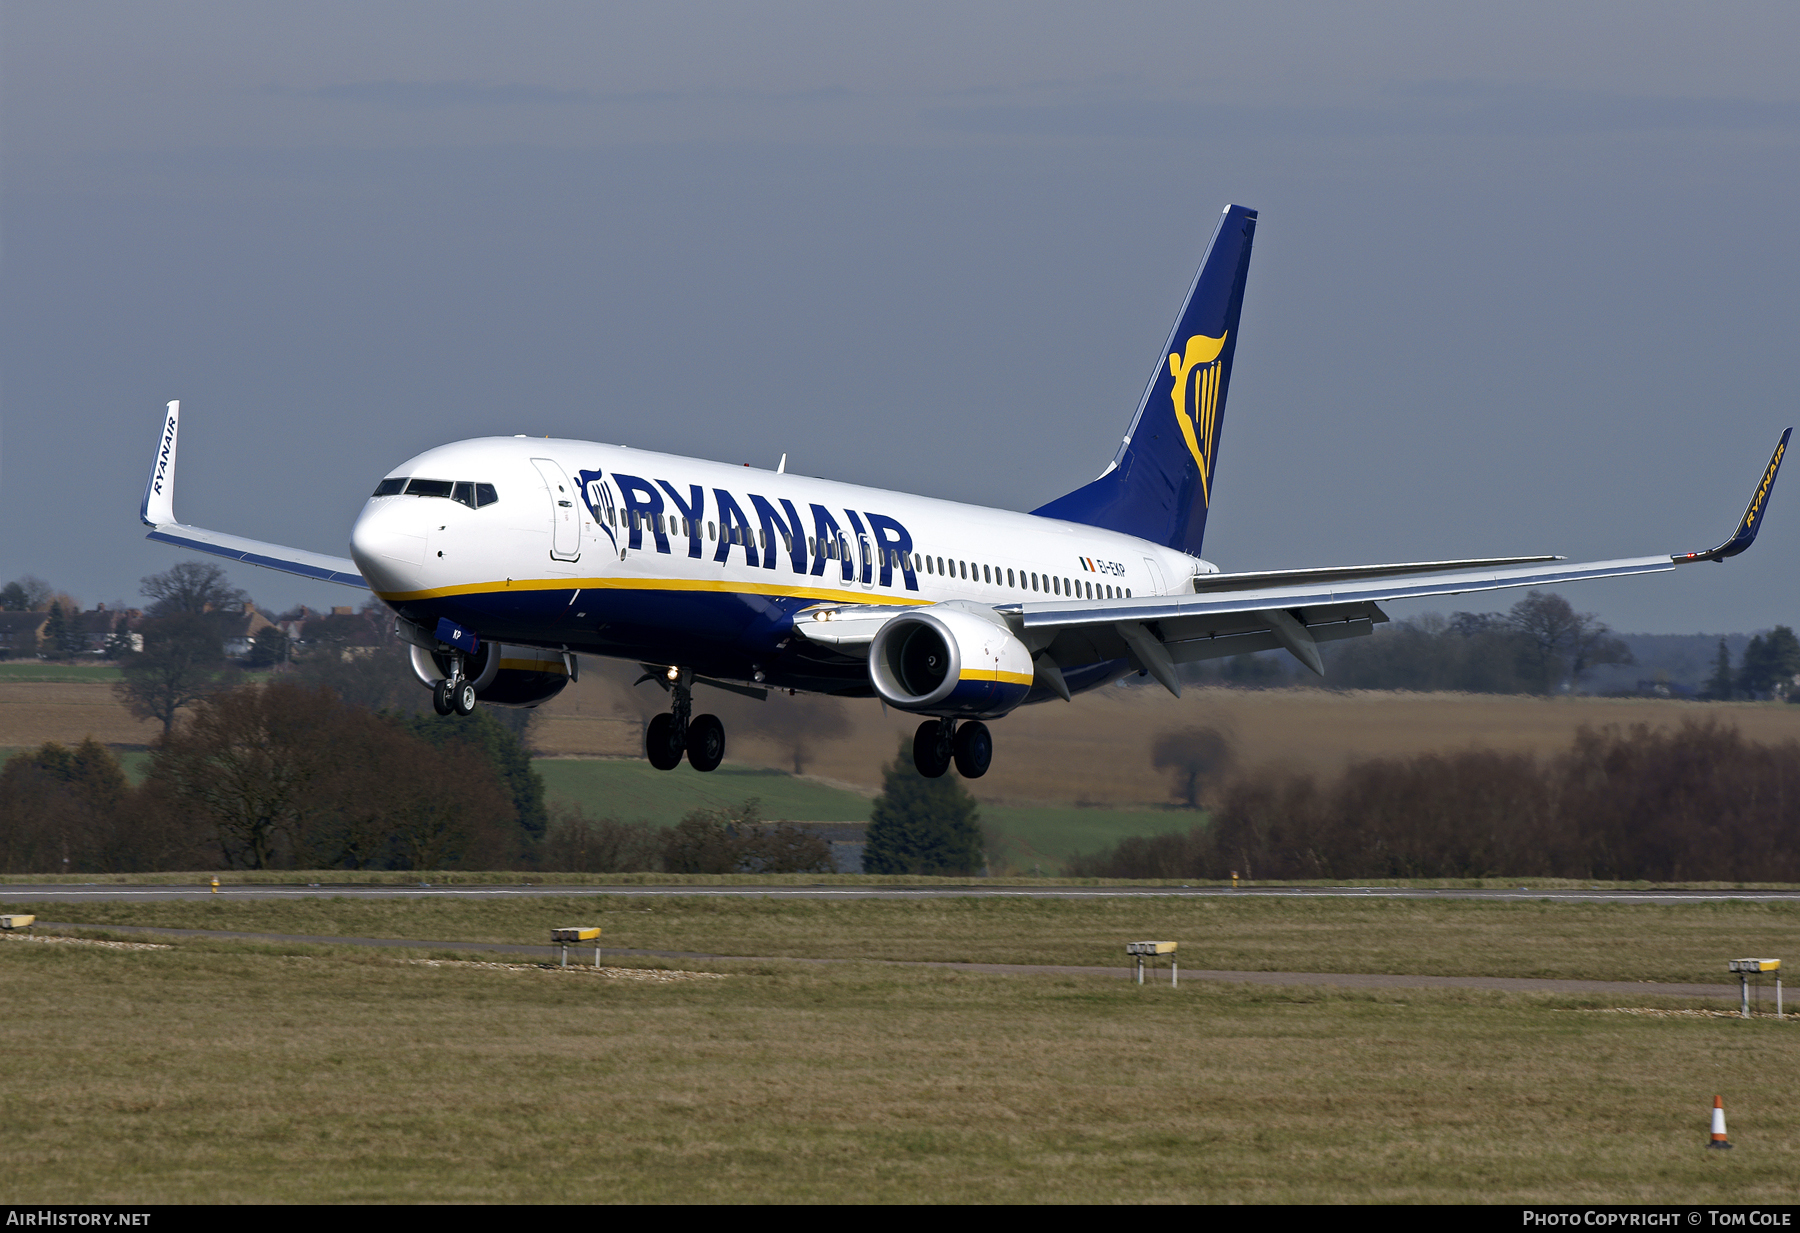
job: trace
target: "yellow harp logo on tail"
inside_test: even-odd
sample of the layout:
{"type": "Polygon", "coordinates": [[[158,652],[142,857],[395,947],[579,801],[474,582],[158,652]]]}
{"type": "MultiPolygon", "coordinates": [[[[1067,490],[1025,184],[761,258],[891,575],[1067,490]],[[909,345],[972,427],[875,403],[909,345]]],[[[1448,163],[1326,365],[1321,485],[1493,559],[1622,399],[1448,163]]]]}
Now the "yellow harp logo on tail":
{"type": "Polygon", "coordinates": [[[1222,365],[1219,358],[1229,334],[1214,338],[1198,335],[1187,338],[1184,353],[1170,353],[1169,366],[1174,382],[1171,395],[1176,416],[1187,445],[1199,468],[1203,504],[1210,505],[1210,477],[1218,429],[1217,415],[1222,365]]]}

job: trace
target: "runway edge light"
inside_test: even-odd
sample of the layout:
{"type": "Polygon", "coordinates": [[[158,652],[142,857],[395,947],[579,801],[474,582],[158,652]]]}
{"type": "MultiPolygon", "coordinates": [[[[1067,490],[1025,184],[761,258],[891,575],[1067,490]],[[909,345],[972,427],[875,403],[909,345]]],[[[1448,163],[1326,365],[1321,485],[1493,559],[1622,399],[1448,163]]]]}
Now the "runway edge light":
{"type": "Polygon", "coordinates": [[[1146,956],[1154,960],[1157,956],[1168,955],[1171,962],[1171,986],[1177,985],[1178,979],[1178,969],[1175,957],[1179,943],[1172,941],[1144,941],[1127,943],[1126,947],[1127,955],[1136,959],[1136,983],[1142,985],[1144,981],[1144,968],[1146,956]]]}
{"type": "Polygon", "coordinates": [[[572,944],[591,942],[595,944],[595,968],[600,967],[600,940],[602,931],[600,927],[558,927],[552,929],[552,944],[561,946],[560,966],[567,967],[568,955],[568,947],[572,944]]]}

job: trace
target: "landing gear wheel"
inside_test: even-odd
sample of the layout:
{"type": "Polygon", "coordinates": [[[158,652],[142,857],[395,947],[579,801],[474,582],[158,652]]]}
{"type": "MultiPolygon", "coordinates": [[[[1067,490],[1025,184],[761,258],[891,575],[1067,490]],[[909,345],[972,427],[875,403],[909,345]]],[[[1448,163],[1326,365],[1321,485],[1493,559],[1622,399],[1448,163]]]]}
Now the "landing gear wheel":
{"type": "Polygon", "coordinates": [[[721,721],[713,715],[704,714],[694,718],[689,724],[686,745],[689,762],[697,772],[711,772],[721,763],[725,750],[725,732],[721,721]]]}
{"type": "Polygon", "coordinates": [[[673,717],[666,712],[653,717],[646,730],[645,745],[646,757],[653,767],[660,770],[672,770],[680,763],[684,751],[681,744],[676,741],[673,717]]]}
{"type": "Polygon", "coordinates": [[[451,693],[454,710],[459,716],[467,716],[473,713],[478,703],[477,691],[471,682],[463,681],[457,685],[451,693]]]}
{"type": "Polygon", "coordinates": [[[450,691],[450,683],[446,681],[440,681],[433,685],[432,696],[434,711],[441,716],[449,716],[454,710],[454,704],[450,691]]]}
{"type": "Polygon", "coordinates": [[[913,746],[914,765],[922,777],[935,779],[942,776],[949,768],[952,758],[951,742],[947,740],[946,725],[939,720],[928,720],[921,724],[915,735],[913,746]]]}
{"type": "Polygon", "coordinates": [[[980,778],[990,767],[993,749],[991,733],[984,723],[970,722],[958,726],[954,739],[954,761],[960,776],[969,779],[980,778]]]}

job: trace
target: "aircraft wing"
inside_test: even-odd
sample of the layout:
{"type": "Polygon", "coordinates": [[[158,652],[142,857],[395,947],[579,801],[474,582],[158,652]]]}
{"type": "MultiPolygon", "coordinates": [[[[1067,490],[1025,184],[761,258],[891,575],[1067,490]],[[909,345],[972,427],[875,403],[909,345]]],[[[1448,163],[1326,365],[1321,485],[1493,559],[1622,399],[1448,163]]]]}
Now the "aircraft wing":
{"type": "Polygon", "coordinates": [[[1509,566],[1566,560],[1559,555],[1532,556],[1295,569],[1285,570],[1205,574],[1196,576],[1193,581],[1195,591],[1210,593],[1261,588],[1286,584],[1293,585],[1367,579],[1388,576],[1413,575],[1437,571],[1491,569],[1509,566]]]}
{"type": "Polygon", "coordinates": [[[152,528],[146,538],[230,559],[313,579],[369,589],[352,560],[235,536],[178,523],[173,512],[174,480],[179,418],[179,401],[167,403],[167,414],[140,510],[141,521],[152,528]]]}
{"type": "MultiPolygon", "coordinates": [[[[1745,551],[1755,540],[1792,428],[1783,434],[1732,537],[1710,550],[1580,563],[1545,557],[1281,571],[1258,575],[1203,575],[1196,579],[1197,593],[1104,600],[1031,601],[993,606],[1034,655],[1040,682],[1067,698],[1061,672],[1090,664],[1129,659],[1179,696],[1177,664],[1283,647],[1318,674],[1324,671],[1317,643],[1368,634],[1388,619],[1378,606],[1383,602],[1664,572],[1695,561],[1721,561],[1745,551]],[[1237,586],[1215,589],[1213,582],[1221,577],[1241,580],[1237,586]]],[[[798,614],[794,628],[809,640],[851,649],[868,644],[880,626],[904,609],[870,605],[822,605],[798,614]]]]}

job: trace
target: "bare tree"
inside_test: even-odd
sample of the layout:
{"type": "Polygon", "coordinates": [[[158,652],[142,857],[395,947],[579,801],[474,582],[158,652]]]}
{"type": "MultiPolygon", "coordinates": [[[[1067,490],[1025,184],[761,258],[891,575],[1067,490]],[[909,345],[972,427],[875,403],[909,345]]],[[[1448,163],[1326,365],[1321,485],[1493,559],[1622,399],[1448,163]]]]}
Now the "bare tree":
{"type": "Polygon", "coordinates": [[[198,616],[207,613],[241,609],[248,598],[243,591],[230,585],[229,579],[220,567],[203,561],[183,561],[160,573],[141,579],[141,592],[152,601],[148,613],[155,618],[182,613],[198,616]]]}
{"type": "Polygon", "coordinates": [[[54,594],[53,588],[47,582],[33,575],[26,574],[0,588],[0,611],[39,611],[47,608],[54,594]]]}
{"type": "Polygon", "coordinates": [[[1569,656],[1571,683],[1577,687],[1588,669],[1607,664],[1628,665],[1634,663],[1634,656],[1625,642],[1613,634],[1606,624],[1597,620],[1593,614],[1580,614],[1581,623],[1571,640],[1569,656]]]}
{"type": "Polygon", "coordinates": [[[358,760],[364,772],[356,789],[344,796],[346,807],[362,806],[388,829],[401,866],[416,870],[453,868],[501,868],[515,863],[516,813],[490,768],[472,760],[459,758],[451,747],[432,747],[388,721],[372,716],[374,727],[386,731],[358,760]]]}
{"type": "Polygon", "coordinates": [[[552,872],[617,872],[662,871],[667,829],[648,822],[626,823],[610,817],[592,819],[579,807],[560,803],[552,808],[541,868],[552,872]]]}
{"type": "Polygon", "coordinates": [[[1577,613],[1562,596],[1531,591],[1508,612],[1508,623],[1523,636],[1545,687],[1566,672],[1572,684],[1578,684],[1586,670],[1601,664],[1628,664],[1633,662],[1630,650],[1594,613],[1577,613]]]}
{"type": "Polygon", "coordinates": [[[1579,626],[1580,619],[1566,599],[1558,595],[1532,591],[1510,609],[1508,621],[1525,639],[1532,659],[1546,681],[1560,674],[1564,654],[1579,626]]]}
{"type": "Polygon", "coordinates": [[[798,695],[791,697],[774,694],[766,706],[760,707],[746,718],[758,735],[778,745],[790,758],[795,776],[803,774],[817,744],[846,738],[850,730],[848,717],[842,699],[820,695],[798,695]]]}
{"type": "Polygon", "coordinates": [[[1189,808],[1198,808],[1203,785],[1212,778],[1230,769],[1235,759],[1230,740],[1225,734],[1213,727],[1195,727],[1160,735],[1153,746],[1152,758],[1154,769],[1174,772],[1177,793],[1189,808]]]}
{"type": "Polygon", "coordinates": [[[164,736],[153,753],[152,774],[179,804],[212,824],[225,862],[263,870],[300,839],[315,814],[327,804],[318,790],[355,742],[344,740],[344,707],[330,692],[281,681],[229,691],[199,703],[191,723],[164,736]]]}
{"type": "Polygon", "coordinates": [[[766,823],[761,820],[759,800],[753,796],[737,807],[692,810],[672,829],[664,833],[662,864],[671,873],[769,873],[832,872],[833,863],[829,844],[815,832],[786,823],[766,823]]]}
{"type": "Polygon", "coordinates": [[[161,721],[165,736],[172,731],[175,714],[226,688],[229,670],[224,660],[217,628],[201,616],[179,613],[146,623],[142,630],[146,647],[142,652],[127,654],[120,660],[121,678],[114,688],[119,699],[135,717],[161,721]]]}

